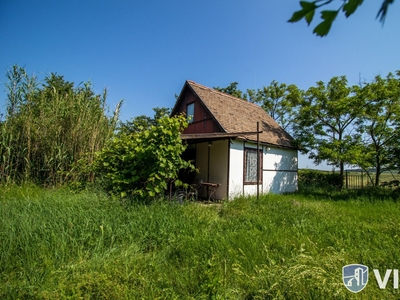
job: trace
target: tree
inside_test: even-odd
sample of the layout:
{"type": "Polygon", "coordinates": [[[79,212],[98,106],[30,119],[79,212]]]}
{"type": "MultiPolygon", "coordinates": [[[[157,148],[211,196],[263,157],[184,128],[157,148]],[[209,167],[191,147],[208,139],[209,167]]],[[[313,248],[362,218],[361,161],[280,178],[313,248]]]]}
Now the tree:
{"type": "Polygon", "coordinates": [[[294,112],[295,104],[299,101],[300,95],[300,90],[294,84],[288,85],[283,83],[279,83],[273,80],[269,86],[265,86],[261,89],[256,90],[246,90],[249,97],[250,102],[259,103],[264,110],[276,121],[280,124],[280,126],[286,130],[289,130],[295,120],[294,119],[294,112]]]}
{"type": "Polygon", "coordinates": [[[127,134],[140,132],[140,131],[149,129],[153,126],[156,126],[159,120],[163,117],[167,116],[171,113],[171,109],[163,107],[161,108],[156,107],[158,108],[153,108],[154,114],[152,118],[145,115],[141,115],[134,118],[130,120],[125,122],[121,122],[118,127],[118,134],[127,134]]]}
{"type": "Polygon", "coordinates": [[[380,76],[376,76],[373,82],[366,84],[360,92],[360,97],[365,98],[367,104],[364,108],[360,117],[360,126],[358,126],[358,131],[362,138],[359,147],[359,154],[354,157],[358,158],[357,164],[369,174],[369,169],[373,168],[375,172],[375,177],[373,181],[371,180],[376,187],[380,182],[380,175],[385,171],[389,171],[398,168],[398,160],[397,153],[399,153],[400,141],[400,71],[396,71],[396,76],[390,72],[385,79],[380,76]]]}
{"type": "Polygon", "coordinates": [[[250,102],[259,104],[273,119],[279,123],[279,125],[285,129],[290,131],[290,128],[295,120],[294,110],[296,106],[295,105],[299,100],[301,91],[294,84],[288,85],[283,83],[279,83],[273,80],[269,86],[265,86],[261,89],[253,90],[255,89],[247,89],[246,94],[237,88],[238,82],[233,82],[227,88],[214,87],[214,89],[250,102]]]}
{"type": "Polygon", "coordinates": [[[348,87],[345,75],[340,77],[334,77],[326,84],[320,80],[317,85],[308,89],[303,95],[298,105],[299,106],[297,121],[294,128],[296,139],[302,148],[316,164],[326,161],[331,165],[339,167],[340,175],[343,176],[345,163],[350,161],[352,156],[351,152],[356,142],[351,131],[352,126],[360,115],[363,106],[362,99],[354,96],[354,93],[360,88],[356,86],[348,87]]]}
{"type": "Polygon", "coordinates": [[[183,184],[178,179],[178,174],[180,169],[189,169],[194,170],[194,166],[189,162],[182,160],[182,154],[186,148],[180,137],[181,133],[187,125],[186,119],[182,114],[171,118],[167,116],[163,116],[157,120],[156,124],[142,130],[128,133],[124,132],[113,138],[97,155],[94,165],[94,171],[101,178],[104,188],[114,195],[125,197],[135,196],[144,197],[152,197],[163,194],[170,182],[178,186],[183,184]]]}
{"type": "Polygon", "coordinates": [[[247,95],[237,88],[238,82],[231,82],[230,85],[224,88],[216,87],[214,87],[212,88],[219,91],[233,96],[244,100],[247,100],[247,95]]]}
{"type": "MultiPolygon", "coordinates": [[[[326,36],[329,32],[332,24],[341,10],[345,15],[347,17],[351,16],[358,8],[363,2],[363,0],[342,0],[340,5],[338,9],[332,10],[321,10],[321,18],[323,21],[318,24],[314,29],[313,33],[319,36],[326,36]]],[[[316,11],[325,6],[335,1],[333,0],[317,0],[313,1],[300,1],[301,9],[293,13],[292,17],[287,22],[295,22],[299,21],[304,18],[309,26],[312,21],[316,11]]],[[[378,12],[376,17],[379,18],[380,22],[384,23],[390,4],[394,3],[394,0],[383,0],[382,4],[378,12]]]]}

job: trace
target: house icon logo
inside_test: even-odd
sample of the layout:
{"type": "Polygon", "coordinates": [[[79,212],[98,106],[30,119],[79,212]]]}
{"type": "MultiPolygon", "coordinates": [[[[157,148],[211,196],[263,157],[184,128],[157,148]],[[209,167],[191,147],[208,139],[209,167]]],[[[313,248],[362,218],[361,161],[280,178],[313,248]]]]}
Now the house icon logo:
{"type": "Polygon", "coordinates": [[[368,267],[364,265],[358,264],[349,264],[351,265],[347,265],[342,268],[342,276],[343,282],[346,288],[350,291],[354,293],[357,293],[364,289],[367,284],[368,280],[368,267]]]}

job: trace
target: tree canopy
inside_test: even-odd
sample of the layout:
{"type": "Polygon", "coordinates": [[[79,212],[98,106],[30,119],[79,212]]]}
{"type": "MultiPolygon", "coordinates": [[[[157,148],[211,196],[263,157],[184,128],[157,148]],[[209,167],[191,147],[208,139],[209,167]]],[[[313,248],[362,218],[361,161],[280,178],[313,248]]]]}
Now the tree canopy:
{"type": "Polygon", "coordinates": [[[218,87],[213,87],[214,89],[219,91],[233,96],[244,100],[247,100],[247,95],[240,90],[238,88],[238,82],[231,82],[230,85],[224,88],[218,87]]]}
{"type": "Polygon", "coordinates": [[[316,86],[310,88],[302,94],[302,98],[299,102],[299,107],[295,129],[295,136],[298,142],[302,147],[317,164],[325,161],[334,166],[339,168],[341,176],[344,171],[344,164],[349,161],[350,152],[353,141],[351,129],[360,114],[360,108],[362,104],[358,102],[359,98],[355,97],[354,92],[359,88],[355,87],[349,87],[345,76],[334,77],[326,84],[320,80],[316,86]]]}
{"type": "Polygon", "coordinates": [[[379,185],[381,172],[389,171],[397,168],[398,158],[396,159],[394,154],[398,152],[400,141],[400,72],[396,72],[396,75],[390,73],[384,78],[377,75],[372,83],[367,83],[363,88],[359,96],[365,100],[365,105],[359,117],[360,122],[357,130],[360,135],[360,141],[358,145],[359,151],[353,156],[357,165],[368,172],[368,168],[374,168],[375,172],[374,185],[379,185]]]}
{"type": "Polygon", "coordinates": [[[364,170],[370,178],[371,184],[380,185],[380,175],[385,171],[400,170],[400,71],[394,74],[390,73],[385,77],[377,76],[371,83],[362,83],[350,86],[345,76],[335,76],[326,83],[320,81],[306,90],[301,90],[293,84],[289,85],[272,81],[269,85],[256,90],[247,90],[245,94],[237,88],[238,83],[234,82],[229,86],[219,90],[241,96],[249,101],[260,105],[263,109],[295,138],[294,142],[316,165],[325,162],[340,170],[340,174],[343,176],[345,166],[355,166],[364,170]],[[374,170],[375,178],[371,177],[370,170],[374,170]]]}
{"type": "Polygon", "coordinates": [[[300,91],[295,84],[290,84],[288,85],[284,83],[280,83],[274,80],[268,85],[270,86],[265,86],[260,89],[254,90],[255,89],[249,90],[248,88],[247,92],[250,101],[261,105],[261,106],[274,120],[278,122],[281,127],[290,132],[293,124],[294,119],[293,115],[294,111],[294,107],[299,98],[300,91]]]}
{"type": "Polygon", "coordinates": [[[146,115],[141,115],[124,122],[120,122],[118,129],[118,135],[125,134],[137,133],[141,131],[146,130],[151,128],[151,126],[156,126],[161,118],[167,116],[171,113],[171,109],[163,107],[157,107],[153,108],[154,116],[150,117],[146,115]]]}
{"type": "Polygon", "coordinates": [[[264,86],[260,89],[247,89],[245,93],[238,88],[238,82],[233,82],[226,88],[214,87],[214,89],[247,101],[258,104],[284,129],[290,131],[294,119],[293,112],[294,107],[300,96],[300,90],[293,84],[280,83],[274,80],[268,86],[264,86]]]}

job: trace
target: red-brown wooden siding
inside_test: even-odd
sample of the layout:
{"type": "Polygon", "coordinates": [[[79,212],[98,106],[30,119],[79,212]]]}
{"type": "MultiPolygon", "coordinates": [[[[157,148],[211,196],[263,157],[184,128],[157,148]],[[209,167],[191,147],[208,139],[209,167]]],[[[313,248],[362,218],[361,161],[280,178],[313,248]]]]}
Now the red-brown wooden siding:
{"type": "Polygon", "coordinates": [[[183,134],[200,133],[204,133],[223,132],[218,124],[212,118],[209,112],[199,100],[197,96],[192,93],[192,91],[188,91],[185,96],[177,112],[186,112],[186,108],[189,103],[194,103],[194,115],[193,122],[189,124],[189,126],[184,130],[183,134]]]}

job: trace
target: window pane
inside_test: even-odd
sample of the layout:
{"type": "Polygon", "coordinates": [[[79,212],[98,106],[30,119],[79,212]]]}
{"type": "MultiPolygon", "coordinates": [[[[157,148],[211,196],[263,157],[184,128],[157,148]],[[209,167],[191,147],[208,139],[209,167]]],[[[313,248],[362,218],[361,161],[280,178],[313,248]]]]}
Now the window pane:
{"type": "Polygon", "coordinates": [[[194,120],[194,103],[190,103],[192,104],[187,105],[187,119],[188,123],[192,123],[194,120]]]}
{"type": "Polygon", "coordinates": [[[246,166],[245,182],[257,182],[257,151],[255,150],[251,150],[247,149],[246,152],[246,166]]]}

